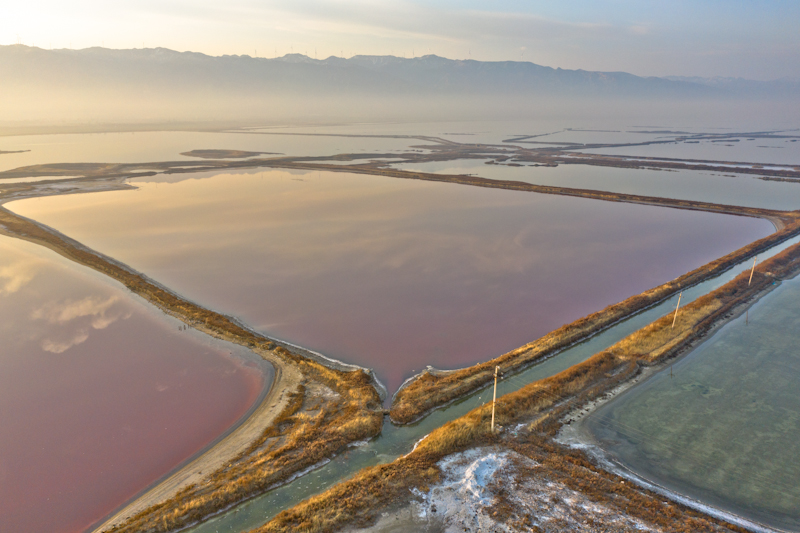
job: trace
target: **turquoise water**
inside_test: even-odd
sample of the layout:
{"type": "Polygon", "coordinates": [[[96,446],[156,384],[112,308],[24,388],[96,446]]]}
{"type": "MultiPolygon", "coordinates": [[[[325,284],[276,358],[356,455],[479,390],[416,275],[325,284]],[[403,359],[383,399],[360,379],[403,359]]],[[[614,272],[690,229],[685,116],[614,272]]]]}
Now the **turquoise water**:
{"type": "Polygon", "coordinates": [[[610,455],[631,470],[663,486],[698,500],[778,528],[800,530],[800,397],[797,390],[800,379],[800,278],[784,283],[749,309],[748,313],[727,324],[710,339],[673,366],[671,373],[665,370],[623,395],[587,419],[587,426],[610,455]]]}
{"type": "MultiPolygon", "coordinates": [[[[352,476],[364,467],[387,463],[411,451],[415,443],[433,430],[491,400],[491,390],[483,389],[443,409],[435,411],[416,424],[399,427],[385,421],[381,435],[364,445],[351,449],[324,466],[305,475],[288,484],[257,497],[189,530],[194,533],[231,533],[249,530],[261,526],[278,513],[352,476]]],[[[498,395],[510,393],[529,383],[554,375],[588,358],[672,310],[677,302],[677,295],[649,309],[621,322],[581,343],[577,344],[542,362],[520,373],[501,380],[498,386],[498,395]]],[[[749,259],[719,276],[684,291],[682,302],[687,303],[717,288],[732,279],[750,265],[749,259]]],[[[800,236],[759,255],[759,260],[763,260],[800,241],[800,236]]]]}

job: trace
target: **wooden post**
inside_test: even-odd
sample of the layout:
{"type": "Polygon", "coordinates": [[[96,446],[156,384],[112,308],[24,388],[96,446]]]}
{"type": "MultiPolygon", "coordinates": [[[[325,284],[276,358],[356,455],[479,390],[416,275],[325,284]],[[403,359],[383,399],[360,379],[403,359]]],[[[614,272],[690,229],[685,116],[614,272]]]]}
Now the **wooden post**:
{"type": "Polygon", "coordinates": [[[753,265],[751,271],[750,277],[749,279],[748,286],[750,286],[753,277],[754,271],[756,264],[757,257],[754,257],[753,265]]]}
{"type": "Polygon", "coordinates": [[[496,392],[498,374],[499,366],[496,366],[494,376],[494,383],[493,404],[492,409],[491,428],[491,432],[494,433],[495,419],[496,392]]]}
{"type": "Polygon", "coordinates": [[[679,295],[679,299],[677,303],[673,321],[672,326],[673,329],[676,322],[678,311],[680,304],[680,303],[682,296],[682,291],[679,295]]]}

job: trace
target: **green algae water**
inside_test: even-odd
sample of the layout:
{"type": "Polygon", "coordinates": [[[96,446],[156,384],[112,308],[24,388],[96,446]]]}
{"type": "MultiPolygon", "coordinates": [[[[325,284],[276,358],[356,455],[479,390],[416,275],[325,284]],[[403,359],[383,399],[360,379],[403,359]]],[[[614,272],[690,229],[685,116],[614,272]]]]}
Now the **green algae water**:
{"type": "Polygon", "coordinates": [[[711,338],[673,366],[672,371],[664,370],[600,409],[586,421],[587,426],[604,450],[614,459],[637,474],[664,487],[702,502],[773,527],[795,531],[800,530],[800,357],[800,277],[782,284],[751,307],[748,313],[728,323],[711,338]]]}
{"type": "MultiPolygon", "coordinates": [[[[386,420],[380,435],[368,443],[352,448],[319,468],[301,476],[289,483],[259,496],[189,529],[193,533],[236,533],[253,529],[263,525],[283,509],[287,509],[352,476],[365,467],[387,463],[412,451],[415,443],[433,430],[491,400],[491,389],[483,389],[442,409],[433,412],[415,424],[399,427],[386,420]]],[[[574,345],[516,375],[505,378],[498,383],[498,396],[513,392],[530,383],[556,374],[585,360],[674,309],[678,299],[677,295],[614,325],[581,343],[574,345]]],[[[747,260],[719,276],[685,290],[682,301],[682,306],[721,286],[749,267],[752,262],[747,260]]],[[[758,259],[763,260],[799,242],[800,237],[795,237],[761,254],[758,259]]]]}

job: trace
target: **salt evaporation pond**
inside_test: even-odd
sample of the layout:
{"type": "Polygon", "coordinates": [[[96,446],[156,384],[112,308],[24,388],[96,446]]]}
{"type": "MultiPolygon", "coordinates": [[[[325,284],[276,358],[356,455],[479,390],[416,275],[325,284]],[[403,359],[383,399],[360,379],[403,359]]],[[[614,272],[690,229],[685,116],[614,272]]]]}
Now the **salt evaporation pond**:
{"type": "Polygon", "coordinates": [[[759,179],[756,175],[733,174],[717,172],[686,170],[677,171],[605,167],[573,164],[561,164],[556,167],[534,166],[512,166],[501,164],[486,164],[484,160],[456,160],[452,161],[417,163],[393,163],[392,167],[404,170],[445,174],[469,174],[491,179],[518,181],[540,185],[598,190],[618,193],[631,194],[781,210],[791,210],[800,209],[800,184],[759,179]]]}
{"type": "Polygon", "coordinates": [[[265,171],[139,179],[131,181],[140,189],[17,201],[8,205],[16,212],[50,225],[88,246],[126,263],[194,301],[237,317],[264,332],[342,360],[373,368],[392,392],[406,378],[430,365],[448,369],[482,361],[520,346],[578,318],[674,278],[772,232],[772,225],[763,220],[691,211],[345,173],[265,171]]]}
{"type": "Polygon", "coordinates": [[[700,501],[781,529],[800,531],[800,397],[797,385],[800,374],[800,354],[797,348],[800,329],[800,278],[783,283],[749,310],[749,317],[742,316],[727,324],[711,338],[673,366],[672,373],[665,370],[624,394],[588,418],[585,425],[607,453],[632,471],[667,488],[700,501]]]}
{"type": "Polygon", "coordinates": [[[63,533],[82,532],[225,433],[255,405],[272,379],[272,369],[239,347],[211,339],[192,330],[179,330],[181,323],[163,315],[115,283],[38,246],[2,236],[0,240],[0,444],[0,532],[63,533]]]}

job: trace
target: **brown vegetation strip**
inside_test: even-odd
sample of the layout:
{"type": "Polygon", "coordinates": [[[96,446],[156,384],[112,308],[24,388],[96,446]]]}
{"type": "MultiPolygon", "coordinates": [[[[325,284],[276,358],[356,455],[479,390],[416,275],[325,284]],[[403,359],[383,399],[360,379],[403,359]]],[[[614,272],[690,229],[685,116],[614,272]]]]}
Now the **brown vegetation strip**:
{"type": "Polygon", "coordinates": [[[663,497],[642,489],[620,483],[622,479],[597,467],[580,451],[566,449],[552,440],[565,413],[601,396],[639,373],[641,367],[655,364],[675,356],[709,333],[710,329],[731,314],[735,307],[752,299],[770,287],[776,279],[793,276],[800,270],[800,244],[791,247],[758,266],[752,284],[748,286],[749,273],[743,273],[727,284],[687,305],[680,313],[673,329],[670,313],[587,360],[556,375],[530,384],[498,399],[496,420],[502,427],[526,422],[526,433],[518,447],[510,433],[490,434],[491,405],[484,405],[435,430],[419,444],[414,452],[389,464],[366,468],[350,479],[279,514],[257,532],[333,532],[349,526],[363,526],[373,523],[382,511],[408,501],[410,488],[425,490],[441,477],[436,463],[448,455],[473,447],[493,443],[519,448],[524,454],[543,459],[559,479],[590,497],[615,506],[622,512],[674,531],[713,531],[723,527],[736,532],[742,529],[703,515],[673,502],[663,503],[663,497]]]}
{"type": "Polygon", "coordinates": [[[168,531],[191,524],[264,491],[271,486],[287,480],[291,475],[317,464],[346,448],[349,443],[372,437],[381,431],[383,416],[381,400],[368,374],[361,370],[342,371],[329,368],[298,353],[288,350],[274,341],[241,327],[228,317],[203,308],[172,293],[145,277],[47,228],[0,208],[0,233],[26,240],[46,247],[69,259],[113,278],[164,311],[209,334],[251,348],[277,366],[288,365],[298,370],[303,375],[303,382],[288,406],[250,447],[219,471],[212,473],[199,485],[190,485],[174,497],[142,511],[119,526],[113,527],[112,531],[168,531]],[[322,393],[312,394],[304,393],[304,387],[318,389],[322,393]]]}

